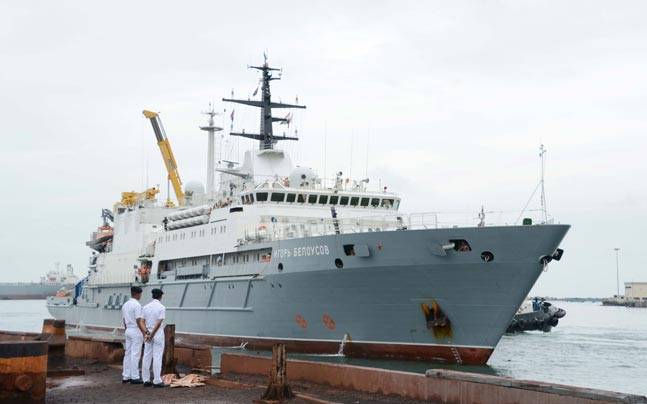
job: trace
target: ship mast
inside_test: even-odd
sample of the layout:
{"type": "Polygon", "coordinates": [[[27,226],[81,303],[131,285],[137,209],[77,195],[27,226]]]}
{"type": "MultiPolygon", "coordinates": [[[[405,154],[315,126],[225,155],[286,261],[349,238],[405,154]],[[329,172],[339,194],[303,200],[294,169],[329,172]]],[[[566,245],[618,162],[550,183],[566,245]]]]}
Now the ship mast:
{"type": "Polygon", "coordinates": [[[208,124],[207,126],[201,126],[200,129],[207,132],[208,136],[207,165],[207,174],[206,191],[208,198],[212,199],[215,186],[214,175],[215,171],[214,166],[214,141],[215,143],[214,134],[215,132],[224,130],[223,128],[215,126],[214,121],[214,116],[219,115],[214,109],[212,104],[210,102],[210,109],[202,113],[209,117],[208,124]]]}
{"type": "Polygon", "coordinates": [[[546,200],[545,191],[545,157],[546,149],[542,143],[540,146],[540,151],[539,155],[541,160],[541,178],[540,182],[541,186],[540,200],[541,206],[541,210],[543,218],[544,223],[547,223],[548,219],[546,200]]]}
{"type": "Polygon", "coordinates": [[[289,117],[282,118],[272,117],[272,108],[294,109],[293,108],[305,109],[306,107],[302,105],[279,103],[271,101],[270,81],[280,79],[282,75],[273,76],[273,72],[282,70],[280,69],[269,67],[267,61],[267,56],[264,55],[265,60],[263,66],[248,66],[248,68],[260,70],[262,73],[262,82],[261,86],[262,96],[261,100],[244,100],[223,98],[223,101],[230,102],[257,107],[261,109],[261,113],[260,130],[258,134],[242,132],[231,132],[230,135],[259,140],[259,149],[264,150],[273,149],[275,144],[281,140],[298,140],[298,137],[278,136],[273,135],[273,122],[282,122],[289,123],[289,117]]]}

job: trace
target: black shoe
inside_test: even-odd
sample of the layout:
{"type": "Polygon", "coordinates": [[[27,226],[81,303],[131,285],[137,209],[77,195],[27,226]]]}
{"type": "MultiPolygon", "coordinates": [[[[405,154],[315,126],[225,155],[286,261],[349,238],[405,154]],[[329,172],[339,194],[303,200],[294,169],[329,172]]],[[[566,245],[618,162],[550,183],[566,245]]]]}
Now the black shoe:
{"type": "Polygon", "coordinates": [[[168,385],[163,383],[158,383],[160,384],[153,384],[153,387],[156,388],[163,388],[168,387],[168,385]]]}
{"type": "Polygon", "coordinates": [[[153,386],[153,383],[149,381],[147,381],[143,383],[144,387],[148,387],[153,386]]]}
{"type": "Polygon", "coordinates": [[[122,379],[122,383],[125,384],[130,383],[131,379],[122,379]]]}
{"type": "Polygon", "coordinates": [[[131,379],[130,382],[130,384],[143,384],[142,380],[140,379],[131,379]]]}

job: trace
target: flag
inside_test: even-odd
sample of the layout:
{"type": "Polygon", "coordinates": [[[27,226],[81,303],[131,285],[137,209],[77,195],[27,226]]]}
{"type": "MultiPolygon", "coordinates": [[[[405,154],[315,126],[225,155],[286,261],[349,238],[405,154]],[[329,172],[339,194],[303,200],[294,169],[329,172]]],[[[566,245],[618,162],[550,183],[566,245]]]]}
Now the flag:
{"type": "Polygon", "coordinates": [[[289,126],[291,122],[292,118],[292,112],[289,112],[283,119],[285,120],[280,123],[282,124],[287,124],[289,126]]]}
{"type": "Polygon", "coordinates": [[[232,109],[232,111],[230,115],[230,118],[233,123],[235,113],[235,109],[232,109]]]}
{"type": "Polygon", "coordinates": [[[258,84],[256,88],[254,91],[252,96],[256,96],[258,92],[259,88],[258,84]]]}

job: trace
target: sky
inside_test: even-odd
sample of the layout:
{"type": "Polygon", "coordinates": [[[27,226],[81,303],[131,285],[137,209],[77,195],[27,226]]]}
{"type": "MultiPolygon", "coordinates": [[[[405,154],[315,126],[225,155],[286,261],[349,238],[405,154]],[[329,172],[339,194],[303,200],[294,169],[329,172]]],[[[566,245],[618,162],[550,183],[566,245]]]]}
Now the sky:
{"type": "MultiPolygon", "coordinates": [[[[299,141],[282,144],[298,165],[315,167],[326,178],[340,171],[401,194],[403,211],[457,213],[476,223],[477,212],[484,206],[487,221],[515,220],[540,180],[539,144],[547,147],[545,185],[548,212],[555,222],[573,225],[563,243],[564,257],[541,275],[532,293],[553,296],[610,296],[616,292],[615,247],[619,248],[620,281],[647,281],[644,229],[647,225],[647,119],[646,115],[647,85],[647,3],[640,1],[377,1],[173,2],[169,1],[111,2],[64,1],[0,2],[0,170],[3,180],[0,201],[0,281],[35,281],[57,262],[73,264],[79,274],[85,273],[89,251],[84,242],[100,222],[100,208],[111,208],[123,192],[160,184],[165,189],[165,171],[148,121],[140,115],[143,108],[160,111],[185,183],[206,178],[206,136],[199,129],[210,101],[225,114],[218,119],[229,129],[231,105],[222,104],[221,97],[251,97],[259,75],[245,66],[262,63],[264,51],[272,65],[283,68],[283,80],[273,82],[273,97],[289,103],[297,99],[308,108],[297,113],[290,128],[276,126],[277,133],[298,131],[299,141]]],[[[233,128],[253,131],[258,125],[258,110],[237,105],[233,128]]],[[[254,141],[223,136],[222,155],[238,161],[254,141]]],[[[530,199],[528,214],[537,214],[539,197],[530,199]]]]}

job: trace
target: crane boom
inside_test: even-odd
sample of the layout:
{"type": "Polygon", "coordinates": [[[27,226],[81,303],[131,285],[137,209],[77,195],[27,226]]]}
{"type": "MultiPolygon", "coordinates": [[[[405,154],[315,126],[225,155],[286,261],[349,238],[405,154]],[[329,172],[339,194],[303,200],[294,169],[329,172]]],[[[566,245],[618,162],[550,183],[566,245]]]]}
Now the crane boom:
{"type": "Polygon", "coordinates": [[[156,137],[158,146],[162,155],[168,174],[168,178],[173,187],[179,206],[184,206],[185,202],[185,196],[183,191],[178,169],[168,138],[166,136],[161,120],[158,113],[152,111],[144,110],[143,115],[150,120],[156,137]]]}

